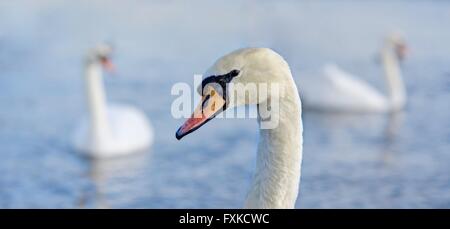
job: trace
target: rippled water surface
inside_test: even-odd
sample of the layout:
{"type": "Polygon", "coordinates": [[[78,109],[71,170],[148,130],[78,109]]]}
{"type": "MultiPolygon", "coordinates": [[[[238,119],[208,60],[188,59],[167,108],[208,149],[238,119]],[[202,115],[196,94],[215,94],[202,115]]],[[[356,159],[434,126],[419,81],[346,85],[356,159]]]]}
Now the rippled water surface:
{"type": "MultiPolygon", "coordinates": [[[[295,78],[303,71],[318,69],[325,63],[332,61],[381,89],[385,86],[375,57],[383,36],[390,30],[403,30],[411,49],[410,57],[402,65],[409,98],[406,111],[392,115],[353,115],[304,112],[304,156],[298,208],[450,208],[450,49],[450,3],[438,1],[332,1],[229,1],[223,2],[199,1],[128,1],[119,3],[108,1],[3,1],[0,7],[0,208],[73,208],[77,207],[150,208],[237,208],[242,206],[254,168],[257,134],[256,120],[214,120],[182,141],[177,141],[173,134],[182,121],[172,118],[169,107],[175,97],[170,94],[172,84],[179,82],[192,83],[192,74],[203,72],[218,57],[234,49],[250,46],[264,46],[273,48],[283,55],[290,64],[295,78]],[[82,57],[88,48],[103,40],[113,41],[115,48],[116,74],[105,79],[109,101],[128,103],[140,107],[150,118],[156,131],[155,144],[146,152],[129,157],[100,161],[91,161],[77,155],[70,146],[71,134],[85,108],[82,75],[82,57]]],[[[302,81],[296,78],[300,89],[302,81]]]]}

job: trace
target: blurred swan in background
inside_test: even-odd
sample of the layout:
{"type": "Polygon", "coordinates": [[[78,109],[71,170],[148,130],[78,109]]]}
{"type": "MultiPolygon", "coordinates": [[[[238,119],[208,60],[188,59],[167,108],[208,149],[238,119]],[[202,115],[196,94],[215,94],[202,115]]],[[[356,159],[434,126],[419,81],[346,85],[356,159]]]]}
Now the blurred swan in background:
{"type": "Polygon", "coordinates": [[[259,134],[260,134],[257,153],[256,171],[253,180],[245,205],[246,208],[294,208],[299,189],[302,155],[303,129],[301,117],[301,104],[296,85],[291,74],[289,66],[281,56],[272,50],[264,48],[249,48],[235,51],[221,58],[211,67],[202,83],[202,100],[190,119],[181,126],[176,133],[176,138],[179,139],[199,128],[227,108],[243,105],[257,105],[258,111],[259,134]],[[246,87],[249,95],[241,97],[229,92],[229,83],[248,85],[256,84],[256,87],[246,87]],[[279,86],[283,94],[270,90],[266,93],[262,93],[261,89],[265,86],[270,89],[274,85],[279,86]],[[276,123],[273,127],[263,118],[270,114],[270,121],[276,123]],[[267,106],[275,107],[278,101],[279,107],[279,113],[274,109],[267,110],[267,106]]]}
{"type": "Polygon", "coordinates": [[[107,104],[105,94],[102,75],[102,67],[108,70],[112,70],[113,66],[110,60],[112,49],[109,45],[101,44],[88,52],[85,64],[85,76],[86,94],[88,106],[88,116],[81,121],[74,134],[74,142],[75,148],[84,154],[93,157],[108,157],[124,155],[143,150],[150,146],[153,139],[153,135],[151,126],[144,113],[134,107],[127,105],[107,104]]]}
{"type": "Polygon", "coordinates": [[[387,92],[385,96],[372,86],[353,75],[344,71],[334,64],[328,64],[323,69],[322,74],[312,77],[303,77],[300,92],[305,109],[310,109],[324,111],[353,112],[388,112],[401,110],[405,106],[406,100],[405,88],[400,69],[399,63],[405,56],[407,48],[403,38],[399,33],[391,33],[385,40],[383,48],[381,50],[381,59],[384,70],[387,92]]]}

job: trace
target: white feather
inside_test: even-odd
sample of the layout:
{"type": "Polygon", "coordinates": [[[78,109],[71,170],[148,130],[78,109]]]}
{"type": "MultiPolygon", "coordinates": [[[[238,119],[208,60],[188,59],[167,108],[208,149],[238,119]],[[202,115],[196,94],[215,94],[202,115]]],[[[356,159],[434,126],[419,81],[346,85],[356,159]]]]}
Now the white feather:
{"type": "Polygon", "coordinates": [[[354,112],[388,112],[398,110],[404,107],[406,100],[406,95],[396,52],[396,46],[400,44],[400,39],[391,35],[387,40],[385,46],[382,50],[381,55],[382,62],[385,73],[385,78],[388,94],[384,95],[370,85],[351,74],[346,72],[333,64],[326,65],[320,73],[315,75],[304,76],[300,79],[301,83],[300,92],[305,108],[309,109],[325,111],[354,112]]]}
{"type": "MultiPolygon", "coordinates": [[[[283,58],[275,52],[266,48],[249,48],[238,50],[222,57],[208,70],[209,74],[221,74],[229,72],[234,69],[240,70],[240,75],[234,78],[232,83],[279,84],[284,94],[280,99],[279,113],[271,113],[280,120],[277,127],[271,129],[264,129],[260,128],[256,167],[254,178],[245,203],[245,208],[294,208],[298,193],[300,181],[302,154],[303,130],[301,118],[301,104],[299,95],[289,67],[283,58]]],[[[249,91],[260,96],[259,100],[248,100],[242,97],[237,97],[234,106],[253,104],[258,104],[258,110],[271,101],[277,99],[274,94],[268,94],[266,98],[261,98],[261,94],[256,91],[249,91]]],[[[261,126],[261,120],[259,116],[258,121],[261,126]]]]}
{"type": "Polygon", "coordinates": [[[117,105],[107,104],[103,83],[101,67],[96,58],[99,52],[103,55],[107,50],[104,46],[100,46],[93,55],[89,56],[86,66],[85,82],[86,84],[86,97],[88,105],[88,113],[80,122],[74,133],[73,140],[74,147],[82,154],[92,157],[112,157],[125,155],[143,150],[150,146],[153,140],[153,133],[150,123],[143,112],[134,107],[127,105],[117,105]]]}

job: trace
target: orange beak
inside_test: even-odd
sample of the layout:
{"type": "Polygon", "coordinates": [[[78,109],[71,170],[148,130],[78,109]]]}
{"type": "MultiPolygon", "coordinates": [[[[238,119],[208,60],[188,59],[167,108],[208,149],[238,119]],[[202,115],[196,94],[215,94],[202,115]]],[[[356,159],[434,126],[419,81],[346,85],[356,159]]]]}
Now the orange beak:
{"type": "Polygon", "coordinates": [[[176,137],[178,140],[199,128],[213,118],[218,114],[223,111],[224,105],[225,105],[225,101],[219,93],[211,86],[206,86],[204,95],[203,95],[200,103],[197,107],[194,112],[188,120],[180,127],[176,133],[176,137]]]}
{"type": "Polygon", "coordinates": [[[400,60],[404,60],[407,55],[408,55],[409,51],[408,46],[405,44],[401,44],[397,46],[397,53],[400,60]]]}
{"type": "Polygon", "coordinates": [[[101,63],[105,70],[109,72],[115,72],[115,67],[111,60],[108,58],[102,58],[101,61],[101,63]]]}

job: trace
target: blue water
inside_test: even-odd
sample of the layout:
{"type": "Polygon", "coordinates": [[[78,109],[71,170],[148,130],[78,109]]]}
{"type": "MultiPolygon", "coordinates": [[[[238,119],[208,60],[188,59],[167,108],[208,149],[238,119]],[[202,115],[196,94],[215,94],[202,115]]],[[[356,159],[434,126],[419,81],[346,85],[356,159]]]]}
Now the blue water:
{"type": "Polygon", "coordinates": [[[237,48],[252,46],[264,46],[274,48],[288,60],[295,76],[304,70],[317,69],[325,62],[333,61],[379,88],[384,86],[375,56],[385,33],[394,30],[403,31],[411,49],[410,57],[402,64],[409,98],[406,111],[395,115],[351,115],[304,112],[304,156],[298,208],[450,208],[450,29],[450,2],[436,1],[231,1],[221,2],[205,1],[127,1],[122,3],[107,1],[3,1],[0,7],[0,208],[92,208],[101,207],[126,208],[241,208],[254,168],[257,134],[257,126],[255,120],[221,119],[212,121],[182,141],[177,141],[174,136],[175,130],[184,121],[171,118],[170,106],[175,97],[170,94],[171,85],[178,82],[192,83],[193,74],[203,72],[218,57],[237,48]],[[82,57],[88,48],[103,40],[114,42],[117,73],[105,79],[109,100],[132,104],[144,110],[151,120],[156,131],[155,144],[146,152],[131,157],[100,161],[91,161],[76,154],[70,146],[70,136],[79,118],[85,111],[82,75],[82,57]]]}

